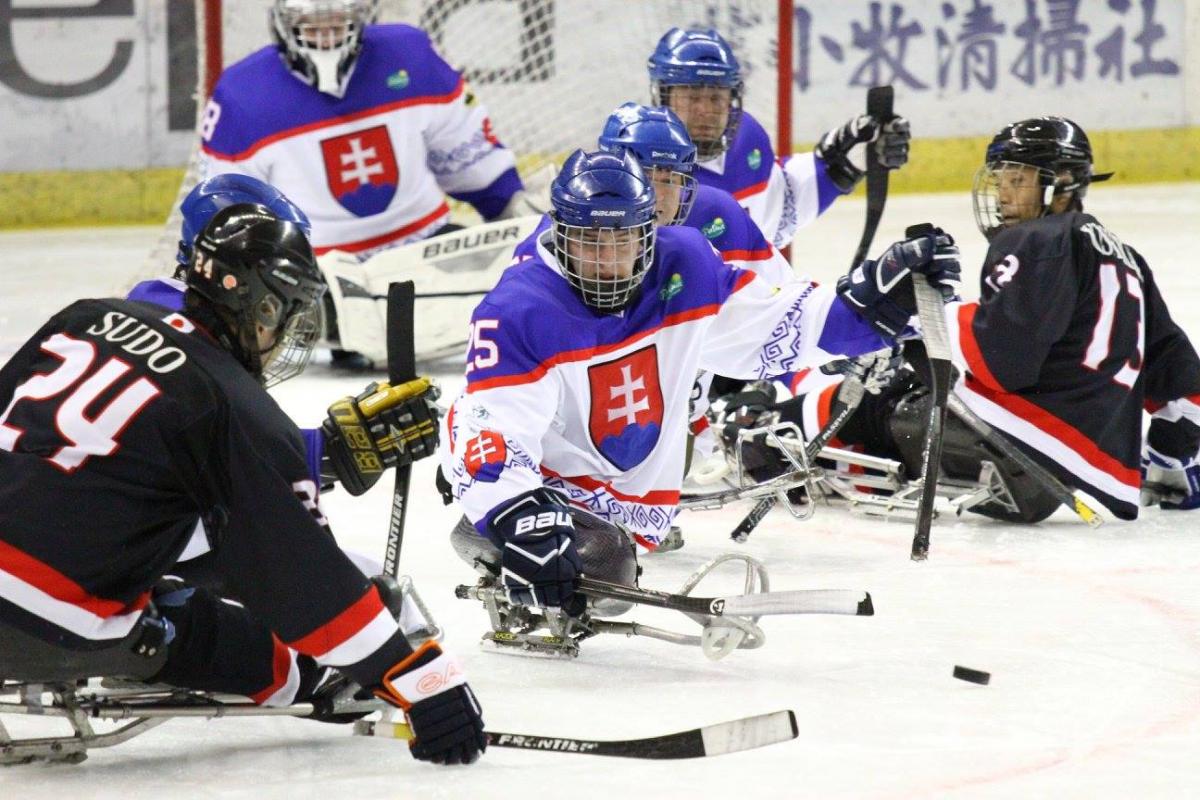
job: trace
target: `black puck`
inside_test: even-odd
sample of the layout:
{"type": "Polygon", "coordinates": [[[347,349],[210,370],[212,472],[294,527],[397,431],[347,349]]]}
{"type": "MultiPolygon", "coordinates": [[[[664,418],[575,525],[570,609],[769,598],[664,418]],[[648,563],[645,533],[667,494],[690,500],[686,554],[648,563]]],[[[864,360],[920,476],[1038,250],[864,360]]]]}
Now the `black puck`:
{"type": "Polygon", "coordinates": [[[953,671],[953,677],[962,680],[982,685],[988,685],[991,676],[988,672],[969,668],[959,665],[955,665],[953,671]]]}

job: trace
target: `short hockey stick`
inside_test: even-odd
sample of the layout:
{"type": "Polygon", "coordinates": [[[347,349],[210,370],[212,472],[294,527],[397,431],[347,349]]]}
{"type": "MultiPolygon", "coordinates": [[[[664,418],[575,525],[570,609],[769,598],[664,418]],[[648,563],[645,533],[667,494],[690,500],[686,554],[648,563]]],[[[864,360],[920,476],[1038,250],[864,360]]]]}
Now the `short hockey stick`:
{"type": "Polygon", "coordinates": [[[822,472],[818,467],[810,470],[795,470],[760,483],[713,492],[681,494],[678,507],[684,510],[713,510],[721,508],[731,503],[749,499],[759,499],[774,495],[778,492],[798,487],[808,480],[821,477],[822,472]]]}
{"type": "MultiPolygon", "coordinates": [[[[572,753],[644,759],[679,759],[714,756],[762,747],[791,740],[798,736],[798,728],[794,712],[786,710],[705,726],[671,734],[642,738],[618,740],[594,740],[485,731],[489,746],[562,753],[572,753]]],[[[410,740],[414,737],[410,727],[403,723],[381,722],[358,720],[354,726],[354,734],[410,740]]]]}
{"type": "MultiPolygon", "coordinates": [[[[860,404],[864,391],[861,380],[857,376],[847,375],[838,391],[838,401],[841,405],[841,409],[817,434],[805,447],[807,463],[812,464],[820,452],[844,425],[860,404]]],[[[744,543],[763,518],[771,511],[778,502],[778,495],[771,495],[760,500],[744,519],[732,531],[730,537],[733,541],[744,543]]]]}
{"type": "Polygon", "coordinates": [[[601,597],[694,614],[713,616],[749,616],[807,614],[823,614],[869,616],[874,614],[873,604],[870,594],[864,591],[844,590],[798,590],[756,593],[723,597],[696,597],[639,588],[584,577],[579,580],[579,590],[592,597],[601,597]]]}
{"type": "MultiPolygon", "coordinates": [[[[387,312],[387,346],[389,382],[394,386],[416,378],[414,334],[414,300],[415,288],[412,280],[389,284],[387,312]]],[[[398,564],[407,510],[412,468],[410,464],[397,468],[395,486],[393,494],[384,564],[384,575],[396,578],[398,574],[398,564]]]]}
{"type": "MultiPolygon", "coordinates": [[[[922,329],[921,336],[929,363],[931,403],[922,453],[922,484],[910,556],[915,562],[927,559],[943,438],[943,432],[952,371],[951,353],[941,294],[926,278],[913,275],[912,279],[916,305],[922,329]]],[[[908,227],[906,238],[912,238],[934,232],[934,227],[927,223],[908,227]]]]}
{"type": "MultiPolygon", "coordinates": [[[[873,146],[868,146],[866,155],[867,171],[867,198],[866,215],[863,232],[851,266],[856,266],[865,258],[882,216],[888,192],[889,170],[881,164],[873,146]]],[[[894,118],[893,104],[894,92],[891,85],[870,88],[867,97],[867,113],[882,123],[886,123],[894,118]]]]}
{"type": "MultiPolygon", "coordinates": [[[[888,169],[882,165],[874,148],[867,147],[867,201],[864,228],[850,268],[856,267],[864,259],[877,230],[886,202],[889,182],[888,169]]],[[[894,91],[891,85],[870,88],[867,97],[867,114],[882,122],[889,121],[895,117],[893,109],[894,91]]],[[[731,533],[731,539],[738,542],[745,542],[750,534],[777,503],[779,498],[772,496],[760,501],[735,528],[731,533]]],[[[857,407],[857,402],[852,406],[844,406],[842,412],[829,423],[812,442],[817,442],[828,430],[828,436],[815,451],[809,447],[808,454],[810,463],[857,407]]]]}
{"type": "Polygon", "coordinates": [[[1103,517],[1082,498],[1065,485],[1051,473],[1027,455],[977,415],[954,393],[950,393],[948,400],[948,409],[989,444],[1031,476],[1064,505],[1070,509],[1093,529],[1105,523],[1103,517]]]}

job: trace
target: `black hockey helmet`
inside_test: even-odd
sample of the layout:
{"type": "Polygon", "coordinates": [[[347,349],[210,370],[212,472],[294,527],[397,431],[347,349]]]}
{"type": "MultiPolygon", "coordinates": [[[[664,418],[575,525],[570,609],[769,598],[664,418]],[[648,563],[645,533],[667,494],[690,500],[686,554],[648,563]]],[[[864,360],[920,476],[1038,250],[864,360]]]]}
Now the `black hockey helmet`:
{"type": "Polygon", "coordinates": [[[230,206],[215,214],[196,239],[186,277],[189,311],[200,312],[219,340],[265,386],[273,385],[303,371],[320,332],[319,302],[327,287],[305,234],[298,224],[281,220],[264,205],[245,203],[230,206]],[[273,342],[266,346],[260,343],[260,334],[273,334],[273,342]]]}
{"type": "Polygon", "coordinates": [[[1007,224],[1012,224],[1011,213],[1006,216],[997,203],[999,176],[1006,166],[1030,166],[1037,169],[1038,182],[1042,189],[1040,206],[1030,216],[1040,216],[1046,213],[1056,195],[1072,193],[1070,208],[1080,210],[1089,184],[1112,178],[1112,173],[1094,174],[1092,149],[1088,137],[1080,126],[1065,117],[1043,116],[1007,124],[987,145],[984,165],[977,174],[973,193],[977,223],[985,235],[992,235],[1007,224]]]}

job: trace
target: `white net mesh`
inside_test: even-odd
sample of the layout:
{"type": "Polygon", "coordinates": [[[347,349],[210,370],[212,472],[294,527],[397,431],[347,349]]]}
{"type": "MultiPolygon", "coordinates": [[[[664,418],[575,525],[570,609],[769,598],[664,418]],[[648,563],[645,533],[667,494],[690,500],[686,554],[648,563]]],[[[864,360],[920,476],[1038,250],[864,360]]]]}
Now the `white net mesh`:
{"type": "MultiPolygon", "coordinates": [[[[620,103],[630,100],[650,102],[646,62],[658,39],[670,26],[714,26],[730,41],[742,65],[747,87],[745,106],[775,138],[778,51],[777,0],[382,0],[379,21],[412,23],[428,31],[442,56],[462,72],[487,108],[498,137],[517,154],[520,173],[529,178],[579,147],[593,149],[606,116],[620,103]]],[[[271,42],[268,21],[269,0],[207,0],[221,3],[223,63],[228,65],[271,42]]],[[[170,271],[180,220],[174,210],[142,277],[170,271]]],[[[196,160],[193,156],[175,207],[196,182],[196,160]]],[[[200,43],[211,38],[202,26],[204,0],[197,0],[200,43]]],[[[473,221],[469,208],[455,210],[462,222],[473,221]]],[[[201,46],[199,75],[205,75],[205,47],[201,46]]]]}

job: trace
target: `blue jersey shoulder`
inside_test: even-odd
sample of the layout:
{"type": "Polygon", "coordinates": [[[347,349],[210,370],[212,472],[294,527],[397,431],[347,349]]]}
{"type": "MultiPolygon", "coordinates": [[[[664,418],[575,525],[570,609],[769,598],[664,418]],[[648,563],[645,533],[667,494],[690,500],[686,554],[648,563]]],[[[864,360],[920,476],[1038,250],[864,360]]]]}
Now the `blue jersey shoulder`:
{"type": "MultiPolygon", "coordinates": [[[[526,375],[556,363],[614,346],[667,324],[710,313],[731,294],[742,271],[728,268],[699,231],[682,227],[658,228],[654,261],[636,298],[622,314],[604,314],[588,308],[553,263],[546,263],[530,239],[521,244],[532,246],[531,257],[508,268],[474,312],[473,323],[485,322],[484,337],[495,345],[500,357],[493,366],[472,369],[469,383],[526,375]]],[[[468,357],[487,354],[477,348],[468,357]]]]}
{"type": "Polygon", "coordinates": [[[760,251],[768,248],[769,244],[759,229],[729,192],[702,184],[697,186],[696,198],[684,225],[699,230],[712,245],[723,254],[760,251]]]}
{"type": "Polygon", "coordinates": [[[226,157],[244,157],[266,141],[281,138],[293,130],[341,122],[343,117],[404,105],[448,100],[458,88],[462,78],[435,51],[427,35],[415,27],[398,25],[372,25],[365,30],[362,50],[344,97],[338,98],[319,92],[289,72],[274,45],[265,47],[227,68],[221,75],[212,98],[220,109],[211,140],[205,144],[207,150],[226,157]]]}
{"type": "Polygon", "coordinates": [[[743,112],[739,126],[733,142],[724,156],[724,169],[720,174],[708,169],[702,164],[698,165],[697,179],[703,183],[724,190],[737,197],[742,193],[764,184],[769,179],[774,162],[775,156],[769,137],[759,122],[747,112],[743,112]]]}

